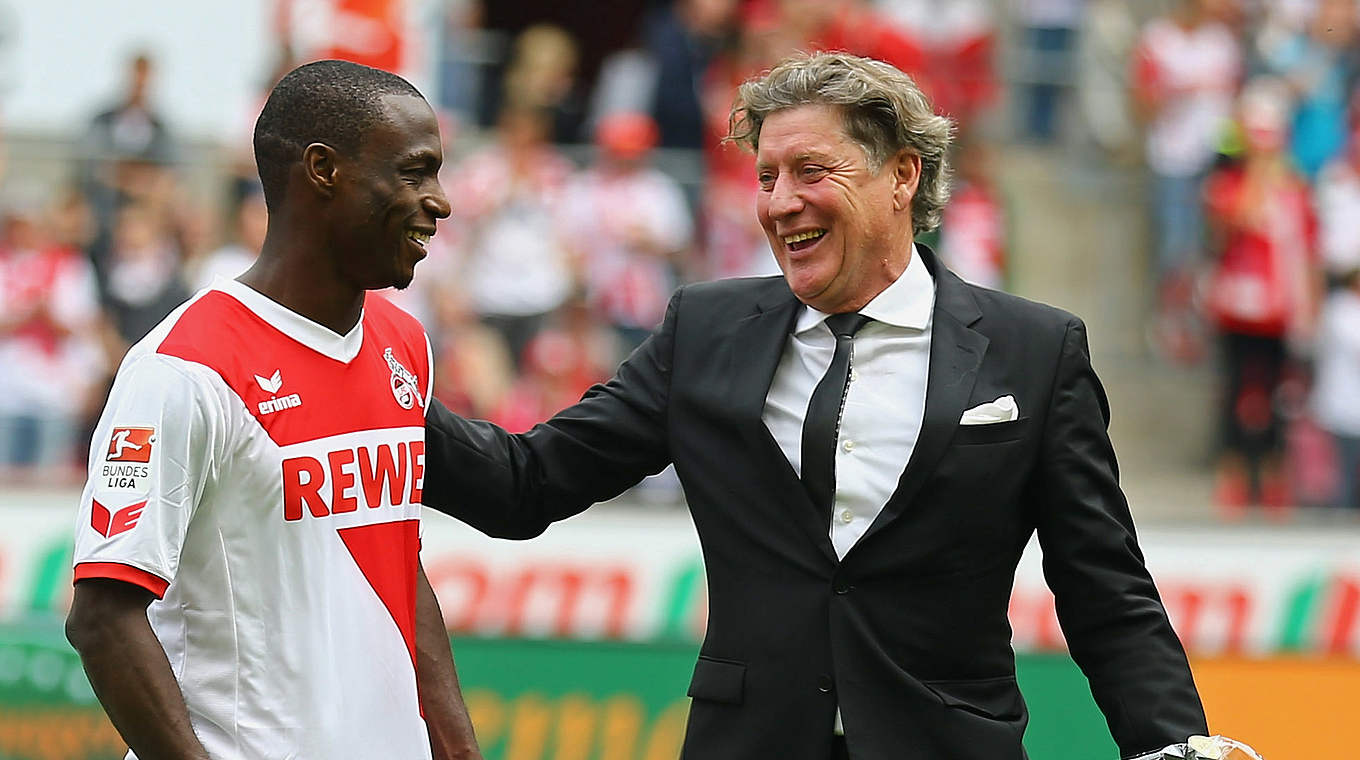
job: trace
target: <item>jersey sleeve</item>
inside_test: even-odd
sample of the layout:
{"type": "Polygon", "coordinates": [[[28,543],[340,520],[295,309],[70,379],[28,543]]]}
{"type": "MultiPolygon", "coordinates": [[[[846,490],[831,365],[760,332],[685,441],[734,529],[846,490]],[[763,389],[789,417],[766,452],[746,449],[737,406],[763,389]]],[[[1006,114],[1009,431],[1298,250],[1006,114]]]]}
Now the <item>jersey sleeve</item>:
{"type": "Polygon", "coordinates": [[[183,360],[149,353],[128,362],[120,370],[91,442],[88,477],[78,513],[73,561],[75,582],[90,578],[111,578],[143,586],[161,598],[175,577],[188,528],[215,463],[223,435],[223,406],[205,374],[183,360]]]}

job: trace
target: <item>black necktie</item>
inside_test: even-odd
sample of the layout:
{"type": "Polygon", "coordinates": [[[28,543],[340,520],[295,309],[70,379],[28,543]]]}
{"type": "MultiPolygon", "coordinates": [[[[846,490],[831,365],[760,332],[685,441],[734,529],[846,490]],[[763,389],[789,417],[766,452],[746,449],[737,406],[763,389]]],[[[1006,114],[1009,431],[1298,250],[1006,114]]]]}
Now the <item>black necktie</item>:
{"type": "Polygon", "coordinates": [[[826,319],[826,323],[835,337],[836,343],[832,361],[825,374],[816,387],[810,399],[803,425],[801,460],[802,479],[815,505],[829,516],[833,502],[835,487],[835,452],[841,415],[847,390],[852,351],[852,340],[855,333],[871,319],[858,313],[834,314],[826,319]]]}

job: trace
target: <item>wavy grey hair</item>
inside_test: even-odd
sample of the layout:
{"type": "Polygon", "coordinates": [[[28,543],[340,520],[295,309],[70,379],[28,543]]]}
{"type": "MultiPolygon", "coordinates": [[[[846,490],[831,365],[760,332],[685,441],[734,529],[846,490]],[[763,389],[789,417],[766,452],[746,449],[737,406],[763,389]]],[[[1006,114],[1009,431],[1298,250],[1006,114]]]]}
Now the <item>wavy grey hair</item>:
{"type": "Polygon", "coordinates": [[[764,119],[778,111],[805,105],[830,105],[841,107],[846,134],[864,150],[870,170],[877,173],[887,161],[904,149],[921,157],[921,178],[912,202],[913,229],[917,234],[937,228],[950,194],[950,170],[948,154],[953,137],[953,124],[947,117],[936,115],[929,101],[909,76],[882,61],[835,52],[791,55],[762,76],[747,81],[740,86],[729,116],[729,133],[726,139],[756,152],[764,119]]]}

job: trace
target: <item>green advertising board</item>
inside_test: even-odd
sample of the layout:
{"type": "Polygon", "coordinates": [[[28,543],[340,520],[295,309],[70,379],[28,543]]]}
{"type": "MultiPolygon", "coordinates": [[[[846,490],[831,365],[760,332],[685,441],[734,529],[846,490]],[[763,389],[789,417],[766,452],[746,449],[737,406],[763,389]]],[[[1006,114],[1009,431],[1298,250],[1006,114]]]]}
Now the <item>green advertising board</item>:
{"type": "MultiPolygon", "coordinates": [[[[678,756],[688,704],[685,692],[698,648],[693,644],[592,642],[549,640],[455,638],[453,644],[466,697],[487,760],[672,760],[678,756]]],[[[75,655],[63,638],[59,622],[47,616],[27,622],[0,626],[0,760],[118,760],[126,747],[104,718],[75,655]]],[[[1026,743],[1033,760],[1102,760],[1118,756],[1080,673],[1065,655],[1031,655],[1019,659],[1019,679],[1033,715],[1026,743]]]]}

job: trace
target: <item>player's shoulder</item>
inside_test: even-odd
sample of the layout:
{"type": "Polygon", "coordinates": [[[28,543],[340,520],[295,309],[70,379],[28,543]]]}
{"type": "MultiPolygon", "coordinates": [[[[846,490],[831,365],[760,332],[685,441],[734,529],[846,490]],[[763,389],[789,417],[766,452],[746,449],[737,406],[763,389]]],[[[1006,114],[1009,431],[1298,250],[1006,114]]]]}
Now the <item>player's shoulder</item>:
{"type": "Polygon", "coordinates": [[[153,330],[141,344],[141,349],[217,368],[225,358],[259,352],[274,333],[268,324],[221,281],[200,291],[153,330]]]}
{"type": "Polygon", "coordinates": [[[121,398],[161,399],[165,403],[191,403],[191,399],[204,399],[218,397],[219,377],[212,366],[191,356],[183,356],[172,350],[164,350],[170,340],[183,340],[180,329],[204,318],[199,313],[201,299],[210,292],[205,290],[200,292],[173,311],[145,336],[128,350],[119,364],[111,391],[110,403],[121,398]]]}
{"type": "Polygon", "coordinates": [[[174,336],[182,338],[185,331],[195,333],[195,337],[207,332],[215,319],[220,319],[219,307],[212,303],[215,299],[210,297],[206,305],[203,300],[214,292],[210,288],[198,292],[173,310],[145,335],[128,349],[120,366],[125,367],[149,357],[163,355],[162,346],[174,336]]]}

